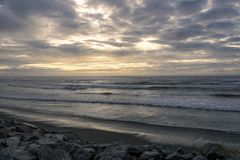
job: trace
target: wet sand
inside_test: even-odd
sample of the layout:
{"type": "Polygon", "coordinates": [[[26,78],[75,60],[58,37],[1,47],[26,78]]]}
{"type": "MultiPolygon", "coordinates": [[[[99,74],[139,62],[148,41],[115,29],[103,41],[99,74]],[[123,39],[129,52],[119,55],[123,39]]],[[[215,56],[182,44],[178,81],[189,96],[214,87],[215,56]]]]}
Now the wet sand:
{"type": "Polygon", "coordinates": [[[86,141],[100,143],[108,143],[121,142],[130,144],[134,145],[143,144],[149,144],[150,142],[142,138],[136,137],[136,135],[132,134],[119,133],[115,132],[101,130],[95,129],[80,128],[70,127],[66,127],[55,125],[53,125],[49,123],[37,121],[28,120],[24,118],[21,118],[6,114],[7,113],[0,112],[0,120],[14,120],[21,121],[33,124],[47,130],[52,131],[60,132],[65,134],[74,138],[76,135],[76,139],[81,139],[82,141],[86,141]]]}

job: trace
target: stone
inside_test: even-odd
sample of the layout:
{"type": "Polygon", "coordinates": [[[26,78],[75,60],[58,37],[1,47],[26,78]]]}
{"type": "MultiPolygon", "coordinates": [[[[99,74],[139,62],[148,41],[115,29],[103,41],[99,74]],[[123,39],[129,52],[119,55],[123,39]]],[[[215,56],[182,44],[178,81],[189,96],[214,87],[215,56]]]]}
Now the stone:
{"type": "Polygon", "coordinates": [[[173,152],[169,149],[165,147],[167,146],[159,145],[155,145],[155,150],[156,148],[158,152],[164,154],[165,156],[170,154],[173,152]]]}
{"type": "Polygon", "coordinates": [[[24,150],[24,148],[19,147],[17,148],[6,148],[0,151],[0,155],[4,155],[10,157],[14,160],[35,160],[36,158],[37,157],[33,155],[29,152],[24,150]]]}
{"type": "Polygon", "coordinates": [[[7,123],[11,125],[16,125],[20,124],[20,123],[14,120],[10,120],[5,123],[7,123]]]}
{"type": "Polygon", "coordinates": [[[139,156],[144,152],[141,150],[137,147],[129,147],[127,150],[127,152],[131,155],[139,156]]]}
{"type": "Polygon", "coordinates": [[[110,145],[111,147],[111,144],[106,143],[97,145],[98,146],[98,150],[99,149],[102,151],[109,147],[110,145]]]}
{"type": "Polygon", "coordinates": [[[184,154],[185,153],[183,149],[181,148],[179,148],[175,151],[179,154],[184,154]]]}
{"type": "Polygon", "coordinates": [[[6,127],[2,124],[0,124],[0,129],[2,129],[6,127]]]}
{"type": "Polygon", "coordinates": [[[22,140],[25,141],[30,142],[35,141],[40,139],[39,136],[32,134],[24,134],[22,140]]]}
{"type": "Polygon", "coordinates": [[[176,153],[174,153],[167,155],[165,158],[165,160],[182,160],[183,159],[182,156],[176,153]]]}
{"type": "Polygon", "coordinates": [[[0,130],[0,139],[2,139],[8,137],[8,133],[9,133],[8,129],[4,128],[3,128],[1,129],[0,130]]]}
{"type": "Polygon", "coordinates": [[[109,159],[114,160],[124,160],[129,159],[130,156],[129,155],[127,152],[127,150],[126,146],[111,146],[109,147],[102,152],[96,155],[95,158],[97,160],[109,160],[107,159],[111,160],[109,159]]]}
{"type": "Polygon", "coordinates": [[[48,134],[44,135],[42,138],[41,136],[37,142],[42,145],[51,145],[55,144],[59,141],[63,140],[63,135],[59,135],[53,134],[55,135],[48,134]]]}
{"type": "Polygon", "coordinates": [[[35,143],[31,143],[33,144],[29,144],[26,148],[27,148],[27,151],[28,149],[30,153],[34,155],[37,155],[39,150],[40,150],[44,147],[40,145],[35,143]]]}
{"type": "Polygon", "coordinates": [[[60,134],[45,134],[44,136],[54,141],[63,141],[64,136],[60,134]]]}
{"type": "Polygon", "coordinates": [[[25,122],[21,124],[29,127],[33,129],[37,129],[39,128],[35,126],[35,125],[27,123],[26,124],[25,122]]]}
{"type": "Polygon", "coordinates": [[[240,157],[230,157],[232,158],[228,158],[225,160],[240,160],[240,157]]]}
{"type": "Polygon", "coordinates": [[[20,141],[20,138],[18,137],[12,137],[5,139],[5,140],[8,147],[15,148],[19,145],[20,141]]]}
{"type": "Polygon", "coordinates": [[[71,155],[67,152],[63,150],[57,149],[44,148],[44,149],[39,150],[38,153],[38,159],[41,160],[72,160],[72,159],[71,155]]]}
{"type": "Polygon", "coordinates": [[[83,148],[83,150],[93,155],[95,154],[95,150],[92,148],[83,148]]]}
{"type": "Polygon", "coordinates": [[[93,155],[94,157],[95,151],[95,150],[91,148],[82,148],[80,145],[76,144],[69,144],[65,147],[66,149],[70,154],[74,160],[88,160],[92,159],[93,155]]]}
{"type": "Polygon", "coordinates": [[[140,157],[141,160],[146,160],[151,159],[155,160],[156,158],[156,160],[159,159],[160,159],[160,154],[157,152],[150,151],[147,151],[143,152],[143,153],[140,157]]]}
{"type": "Polygon", "coordinates": [[[195,157],[193,153],[189,153],[187,154],[182,154],[181,157],[185,160],[192,160],[193,158],[194,157],[195,157]]]}
{"type": "Polygon", "coordinates": [[[29,127],[24,125],[17,125],[16,128],[16,132],[29,133],[33,132],[31,131],[33,130],[29,127]]]}
{"type": "Polygon", "coordinates": [[[2,153],[0,153],[0,160],[14,160],[14,158],[9,155],[2,153]]]}
{"type": "Polygon", "coordinates": [[[227,156],[229,156],[229,154],[227,150],[222,146],[218,144],[213,144],[209,143],[205,145],[204,145],[202,149],[202,155],[203,155],[209,160],[216,160],[218,158],[222,159],[227,156]]]}
{"type": "Polygon", "coordinates": [[[207,160],[205,157],[201,156],[197,156],[192,159],[193,160],[207,160]]]}

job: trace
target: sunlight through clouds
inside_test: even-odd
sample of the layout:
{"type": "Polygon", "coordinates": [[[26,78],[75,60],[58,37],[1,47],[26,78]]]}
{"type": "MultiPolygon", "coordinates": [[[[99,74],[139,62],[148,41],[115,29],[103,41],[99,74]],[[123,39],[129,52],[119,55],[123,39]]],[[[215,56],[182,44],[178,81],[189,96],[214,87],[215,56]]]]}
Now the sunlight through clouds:
{"type": "Polygon", "coordinates": [[[204,68],[206,64],[211,67],[206,74],[214,74],[214,72],[223,71],[221,74],[235,74],[235,70],[227,69],[240,67],[235,61],[239,56],[240,49],[239,44],[240,39],[239,24],[240,17],[239,4],[236,0],[223,1],[225,0],[183,0],[179,1],[175,0],[164,1],[148,0],[68,0],[64,1],[58,0],[12,0],[10,1],[0,2],[1,9],[0,12],[0,63],[5,74],[11,75],[12,70],[24,69],[23,74],[34,74],[37,68],[42,72],[50,68],[53,75],[60,70],[62,74],[71,75],[73,70],[75,75],[79,73],[81,75],[83,71],[91,70],[94,74],[98,72],[102,74],[111,74],[113,70],[118,70],[118,75],[124,75],[126,70],[131,71],[133,75],[142,74],[139,71],[152,75],[172,74],[179,73],[186,74],[190,72],[194,74],[192,64],[204,68]],[[184,67],[184,71],[180,69],[184,67]],[[35,71],[31,71],[34,67],[35,71]],[[169,69],[168,73],[165,69],[169,69]]]}

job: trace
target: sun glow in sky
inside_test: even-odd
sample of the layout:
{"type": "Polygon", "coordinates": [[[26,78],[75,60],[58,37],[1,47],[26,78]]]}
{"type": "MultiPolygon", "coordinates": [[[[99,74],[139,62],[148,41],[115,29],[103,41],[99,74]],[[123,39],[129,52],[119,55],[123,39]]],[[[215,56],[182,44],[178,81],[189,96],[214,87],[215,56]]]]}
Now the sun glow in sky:
{"type": "Polygon", "coordinates": [[[239,0],[171,0],[167,1],[163,0],[101,0],[97,1],[93,0],[22,0],[0,1],[0,75],[120,75],[174,75],[178,74],[182,75],[189,74],[240,74],[240,4],[239,0]]]}

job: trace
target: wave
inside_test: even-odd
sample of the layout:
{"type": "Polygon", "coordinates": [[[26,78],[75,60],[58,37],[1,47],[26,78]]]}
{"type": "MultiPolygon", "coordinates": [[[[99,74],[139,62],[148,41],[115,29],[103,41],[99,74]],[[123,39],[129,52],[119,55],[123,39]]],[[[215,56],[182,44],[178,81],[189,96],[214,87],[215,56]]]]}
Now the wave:
{"type": "Polygon", "coordinates": [[[77,94],[86,95],[122,95],[119,93],[105,92],[99,93],[84,92],[83,92],[79,93],[75,93],[77,94]]]}
{"type": "Polygon", "coordinates": [[[240,87],[234,86],[223,86],[219,87],[207,86],[189,85],[191,86],[182,85],[184,86],[178,85],[139,85],[135,84],[129,85],[124,84],[120,85],[106,84],[62,84],[42,85],[38,85],[12,84],[8,84],[8,86],[12,87],[25,88],[29,89],[31,88],[35,89],[54,90],[61,90],[74,91],[90,89],[111,89],[130,90],[157,90],[155,91],[162,90],[187,90],[212,91],[239,91],[240,89],[240,87]]]}
{"type": "Polygon", "coordinates": [[[212,94],[212,96],[218,97],[231,98],[240,98],[240,94],[212,94]]]}
{"type": "Polygon", "coordinates": [[[158,104],[143,103],[131,102],[119,102],[105,101],[95,100],[97,101],[81,100],[76,100],[58,99],[52,99],[38,98],[34,98],[22,97],[24,98],[16,97],[10,97],[0,96],[1,99],[19,100],[24,101],[28,101],[51,102],[70,103],[77,103],[96,104],[100,104],[113,105],[132,106],[144,106],[153,107],[172,108],[177,108],[186,109],[197,110],[216,111],[221,111],[236,112],[240,112],[240,108],[219,108],[203,107],[196,107],[183,106],[179,105],[177,106],[173,106],[158,104]]]}
{"type": "Polygon", "coordinates": [[[12,107],[0,106],[0,111],[4,111],[3,112],[7,109],[8,110],[20,112],[25,113],[31,113],[43,114],[51,116],[61,116],[61,118],[65,117],[66,118],[78,118],[92,121],[99,122],[111,122],[116,123],[130,125],[128,124],[135,125],[147,125],[148,127],[150,126],[155,128],[156,127],[167,128],[169,129],[186,130],[190,132],[194,131],[198,131],[215,132],[229,134],[240,135],[240,132],[235,130],[226,129],[224,130],[213,128],[208,127],[190,126],[181,125],[181,126],[165,124],[159,124],[155,123],[147,122],[132,120],[104,118],[105,117],[98,117],[87,115],[81,114],[83,115],[75,115],[70,113],[54,112],[43,110],[26,108],[22,108],[11,106],[12,107]],[[1,110],[2,107],[4,107],[4,110],[1,110]]]}

